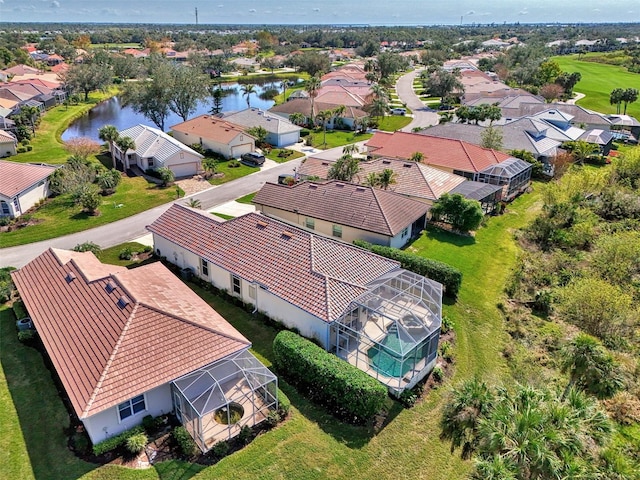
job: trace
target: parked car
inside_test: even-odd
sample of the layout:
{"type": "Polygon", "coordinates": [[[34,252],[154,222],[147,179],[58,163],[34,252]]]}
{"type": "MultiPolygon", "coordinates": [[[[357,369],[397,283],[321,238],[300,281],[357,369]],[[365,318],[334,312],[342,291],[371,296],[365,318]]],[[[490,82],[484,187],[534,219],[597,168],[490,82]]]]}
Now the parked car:
{"type": "Polygon", "coordinates": [[[247,165],[252,166],[259,166],[263,165],[265,161],[265,156],[257,152],[250,152],[248,153],[242,154],[241,158],[241,162],[247,165]]]}
{"type": "Polygon", "coordinates": [[[392,108],[391,110],[391,114],[394,115],[406,115],[407,111],[405,108],[392,108]]]}

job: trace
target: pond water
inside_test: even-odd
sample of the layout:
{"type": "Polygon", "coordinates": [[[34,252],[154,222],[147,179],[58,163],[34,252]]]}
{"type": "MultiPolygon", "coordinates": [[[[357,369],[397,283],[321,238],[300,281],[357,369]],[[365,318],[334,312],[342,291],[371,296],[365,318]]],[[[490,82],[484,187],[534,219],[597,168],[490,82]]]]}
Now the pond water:
{"type": "MultiPolygon", "coordinates": [[[[99,104],[82,117],[74,121],[62,135],[62,140],[67,140],[76,137],[87,137],[100,142],[97,131],[105,125],[114,125],[119,131],[139,124],[143,124],[155,127],[153,123],[141,114],[136,113],[130,106],[123,107],[118,97],[113,97],[108,100],[99,104]]],[[[237,83],[222,86],[225,90],[229,89],[229,93],[222,99],[222,112],[241,110],[247,108],[246,100],[241,93],[240,87],[237,83]]],[[[255,85],[256,93],[250,95],[250,106],[267,110],[275,104],[273,100],[262,100],[258,96],[271,85],[255,85]]],[[[190,118],[203,114],[210,113],[212,102],[200,102],[195,113],[190,118]]],[[[170,127],[183,121],[178,115],[171,113],[165,122],[165,130],[169,131],[170,127]]]]}

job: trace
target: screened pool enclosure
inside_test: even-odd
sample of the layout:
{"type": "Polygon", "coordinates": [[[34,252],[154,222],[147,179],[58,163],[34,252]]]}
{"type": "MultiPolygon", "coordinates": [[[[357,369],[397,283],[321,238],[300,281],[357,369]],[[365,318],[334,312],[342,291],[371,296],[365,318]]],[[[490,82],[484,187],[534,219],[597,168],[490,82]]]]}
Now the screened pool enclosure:
{"type": "Polygon", "coordinates": [[[404,390],[412,387],[429,373],[435,365],[441,322],[442,284],[405,270],[399,269],[385,275],[368,285],[368,290],[352,302],[346,312],[332,326],[333,346],[337,355],[382,382],[394,393],[399,394],[404,390]]]}
{"type": "Polygon", "coordinates": [[[216,443],[222,440],[227,440],[238,434],[244,425],[251,427],[265,420],[270,410],[277,410],[277,377],[248,351],[244,350],[236,354],[186,375],[172,382],[172,390],[174,409],[178,418],[192,436],[202,451],[206,452],[216,443]]]}

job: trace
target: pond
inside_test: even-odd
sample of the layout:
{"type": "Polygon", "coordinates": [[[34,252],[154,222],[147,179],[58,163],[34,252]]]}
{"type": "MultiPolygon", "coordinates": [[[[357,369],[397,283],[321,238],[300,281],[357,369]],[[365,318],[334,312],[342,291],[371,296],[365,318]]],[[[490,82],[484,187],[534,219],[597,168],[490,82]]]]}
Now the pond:
{"type": "MultiPolygon", "coordinates": [[[[123,107],[118,97],[113,97],[108,100],[99,104],[82,117],[74,121],[62,135],[62,140],[68,140],[75,137],[87,137],[100,142],[97,131],[105,125],[114,125],[120,131],[138,124],[143,124],[155,127],[153,123],[141,114],[136,113],[130,106],[123,107]]],[[[247,108],[247,103],[241,92],[239,84],[235,83],[222,86],[228,93],[222,100],[222,112],[237,111],[247,108]]],[[[257,107],[265,110],[271,108],[275,101],[262,99],[258,96],[265,90],[272,86],[268,84],[263,86],[255,85],[256,93],[250,95],[250,101],[251,107],[257,107]]],[[[190,118],[203,114],[210,113],[213,104],[209,101],[199,103],[196,111],[190,118]]],[[[169,130],[171,126],[181,123],[182,119],[178,115],[171,113],[165,122],[165,130],[169,130]]]]}

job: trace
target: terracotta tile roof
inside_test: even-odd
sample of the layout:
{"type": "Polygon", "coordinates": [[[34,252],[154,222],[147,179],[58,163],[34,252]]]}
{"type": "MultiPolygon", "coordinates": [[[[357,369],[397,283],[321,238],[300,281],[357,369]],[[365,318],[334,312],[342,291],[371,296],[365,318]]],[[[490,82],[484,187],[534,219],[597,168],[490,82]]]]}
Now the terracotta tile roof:
{"type": "Polygon", "coordinates": [[[305,182],[290,187],[285,185],[266,183],[253,199],[254,203],[326,221],[388,236],[394,236],[427,212],[430,208],[423,203],[389,191],[337,181],[330,181],[322,184],[305,182]]]}
{"type": "Polygon", "coordinates": [[[13,279],[76,412],[80,418],[85,418],[215,361],[248,347],[250,343],[192,291],[158,262],[131,270],[101,263],[90,253],[80,253],[49,249],[19,270],[12,272],[13,279]]]}
{"type": "Polygon", "coordinates": [[[45,165],[27,164],[9,161],[0,160],[0,194],[6,197],[12,198],[37,183],[49,177],[56,169],[56,167],[45,165]]]}
{"type": "Polygon", "coordinates": [[[16,76],[21,76],[27,74],[38,74],[41,70],[22,64],[18,65],[4,69],[3,72],[16,76]]]}
{"type": "MultiPolygon", "coordinates": [[[[370,173],[380,173],[387,168],[393,170],[396,174],[396,183],[389,186],[388,191],[399,194],[433,201],[439,198],[442,194],[450,191],[465,180],[463,177],[422,164],[402,160],[387,158],[380,158],[372,160],[360,162],[360,171],[353,180],[357,183],[364,183],[370,173]]],[[[310,157],[298,168],[298,173],[304,177],[313,176],[326,179],[332,162],[324,159],[310,157]]]]}
{"type": "Polygon", "coordinates": [[[270,293],[328,322],[334,321],[348,306],[351,301],[366,290],[366,284],[387,272],[400,268],[398,263],[341,242],[311,234],[307,231],[255,213],[249,214],[221,223],[212,216],[208,218],[182,205],[175,204],[148,227],[149,231],[176,244],[249,282],[259,283],[267,288],[270,293]]]}
{"type": "Polygon", "coordinates": [[[28,78],[24,79],[17,80],[13,79],[8,85],[19,84],[27,84],[40,86],[48,88],[54,90],[60,87],[59,82],[57,83],[37,78],[28,78]]]}
{"type": "MultiPolygon", "coordinates": [[[[311,100],[308,98],[298,98],[285,102],[282,104],[272,107],[269,111],[275,113],[289,115],[296,112],[301,113],[307,117],[311,116],[311,100]]],[[[359,108],[352,106],[346,106],[346,111],[342,118],[360,118],[368,116],[368,114],[359,108]]],[[[316,101],[314,103],[314,115],[323,110],[333,110],[342,104],[327,103],[316,101]]]]}
{"type": "Polygon", "coordinates": [[[249,136],[244,130],[244,127],[219,118],[211,115],[201,115],[185,122],[172,126],[171,130],[217,141],[223,143],[228,143],[241,134],[249,136]]]}
{"type": "Polygon", "coordinates": [[[438,167],[447,168],[469,172],[478,172],[489,166],[493,165],[510,158],[507,154],[494,150],[488,149],[459,140],[442,138],[405,132],[396,132],[392,133],[376,132],[372,138],[366,143],[370,153],[377,157],[387,157],[405,159],[409,159],[414,152],[420,152],[424,154],[424,159],[422,163],[438,167]]]}

